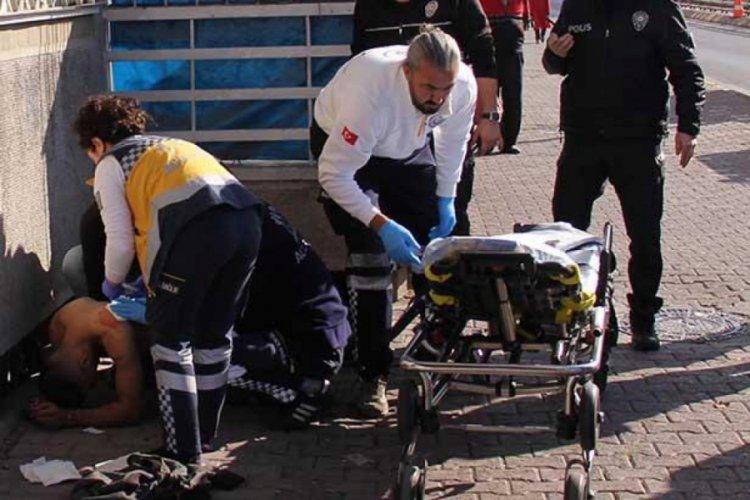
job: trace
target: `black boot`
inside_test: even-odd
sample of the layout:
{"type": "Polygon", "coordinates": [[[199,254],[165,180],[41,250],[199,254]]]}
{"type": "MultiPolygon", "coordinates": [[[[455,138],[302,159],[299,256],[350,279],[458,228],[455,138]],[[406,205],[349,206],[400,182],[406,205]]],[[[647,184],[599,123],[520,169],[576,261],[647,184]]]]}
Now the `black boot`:
{"type": "Polygon", "coordinates": [[[633,349],[644,352],[657,351],[660,349],[660,342],[653,322],[649,325],[641,325],[631,324],[632,337],[631,342],[633,349]]]}
{"type": "Polygon", "coordinates": [[[660,309],[663,303],[662,298],[656,297],[646,300],[642,298],[638,298],[633,294],[628,294],[628,299],[630,307],[630,328],[632,335],[631,342],[633,349],[646,352],[651,351],[658,351],[660,348],[660,344],[655,326],[655,316],[660,309]]]}

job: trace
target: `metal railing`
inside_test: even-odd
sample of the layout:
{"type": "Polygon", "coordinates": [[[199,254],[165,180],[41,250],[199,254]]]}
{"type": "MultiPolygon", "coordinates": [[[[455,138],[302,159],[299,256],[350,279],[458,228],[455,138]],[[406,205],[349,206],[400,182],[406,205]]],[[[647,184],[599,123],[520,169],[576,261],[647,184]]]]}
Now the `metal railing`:
{"type": "Polygon", "coordinates": [[[97,0],[0,0],[0,15],[15,14],[53,10],[63,8],[89,6],[99,3],[97,0]]]}
{"type": "MultiPolygon", "coordinates": [[[[321,89],[313,83],[312,62],[317,58],[349,57],[350,53],[349,45],[314,45],[311,39],[311,25],[313,17],[340,16],[352,16],[354,5],[352,1],[330,0],[289,4],[281,4],[267,1],[257,5],[228,4],[155,7],[119,7],[126,0],[120,0],[116,6],[107,7],[103,12],[105,20],[110,23],[110,38],[105,54],[109,69],[110,89],[148,103],[190,102],[190,127],[186,130],[159,130],[160,134],[201,143],[226,142],[271,143],[277,141],[307,141],[308,128],[202,129],[197,126],[198,104],[206,102],[298,99],[307,101],[308,120],[312,119],[312,103],[321,89]],[[257,88],[237,88],[203,89],[196,88],[196,65],[209,60],[261,60],[271,58],[289,58],[306,59],[306,80],[304,86],[257,88]],[[203,21],[225,18],[303,18],[305,23],[305,40],[303,44],[291,46],[196,48],[197,24],[203,21]],[[115,65],[122,62],[141,61],[166,61],[171,60],[190,61],[190,88],[182,89],[124,90],[114,88],[115,65]],[[190,23],[188,47],[139,50],[113,48],[111,42],[112,24],[157,21],[186,21],[190,23]]],[[[280,165],[303,168],[310,165],[311,159],[254,160],[256,161],[221,159],[234,166],[245,165],[280,165]]]]}
{"type": "Polygon", "coordinates": [[[95,13],[105,4],[105,0],[0,0],[0,26],[39,21],[46,21],[51,19],[82,16],[95,13]]]}

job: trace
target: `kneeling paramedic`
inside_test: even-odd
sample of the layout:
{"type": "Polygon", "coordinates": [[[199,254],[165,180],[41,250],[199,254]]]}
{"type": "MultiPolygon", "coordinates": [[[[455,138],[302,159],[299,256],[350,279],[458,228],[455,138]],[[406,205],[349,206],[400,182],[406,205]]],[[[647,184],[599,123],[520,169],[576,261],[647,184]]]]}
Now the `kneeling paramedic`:
{"type": "Polygon", "coordinates": [[[272,426],[289,430],[306,428],[318,415],[325,395],[333,378],[342,366],[344,348],[351,333],[346,311],[331,274],[309,244],[273,206],[267,206],[263,222],[263,235],[256,266],[248,290],[247,306],[235,325],[234,347],[229,378],[230,390],[263,394],[282,406],[282,412],[272,426]]]}

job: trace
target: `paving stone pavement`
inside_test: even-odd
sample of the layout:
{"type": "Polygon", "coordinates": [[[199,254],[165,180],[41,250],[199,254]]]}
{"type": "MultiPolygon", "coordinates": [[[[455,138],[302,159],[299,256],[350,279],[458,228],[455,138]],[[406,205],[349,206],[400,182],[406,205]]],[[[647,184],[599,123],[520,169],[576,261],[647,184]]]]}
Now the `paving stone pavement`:
{"type": "MultiPolygon", "coordinates": [[[[628,337],[622,337],[613,357],[615,371],[602,404],[606,415],[592,481],[600,499],[655,498],[750,498],[750,338],[742,336],[718,343],[672,343],[656,354],[637,354],[627,347],[628,337]]],[[[663,238],[666,267],[662,291],[668,306],[707,308],[750,315],[750,252],[747,247],[750,188],[750,97],[711,85],[697,158],[685,171],[679,170],[667,141],[667,201],[663,238]]],[[[248,479],[239,490],[214,494],[217,499],[359,498],[388,498],[400,452],[394,416],[380,422],[349,419],[345,402],[354,375],[348,367],[334,386],[335,404],[325,421],[304,433],[270,432],[263,425],[267,410],[232,407],[226,409],[221,428],[222,449],[208,456],[215,464],[227,464],[248,479]]],[[[536,435],[491,435],[444,431],[438,441],[428,436],[419,442],[429,461],[427,492],[429,498],[527,498],[544,499],[561,498],[566,461],[578,454],[577,444],[558,440],[552,433],[536,435]]],[[[544,74],[540,64],[540,45],[526,44],[525,107],[520,156],[496,156],[480,160],[471,213],[476,235],[509,232],[514,222],[548,221],[555,160],[561,146],[556,128],[558,108],[558,79],[544,74]]],[[[107,430],[101,435],[84,434],[79,428],[48,432],[22,422],[4,439],[0,453],[0,498],[64,498],[71,486],[40,487],[23,481],[17,466],[40,456],[73,460],[77,466],[88,465],[132,451],[153,449],[159,442],[158,423],[153,419],[138,426],[107,430]]],[[[552,424],[562,402],[560,397],[526,397],[489,405],[482,399],[451,394],[443,406],[447,420],[473,422],[552,424]]],[[[617,202],[610,188],[596,207],[593,227],[600,228],[606,219],[615,223],[616,249],[622,263],[628,247],[617,202]]],[[[616,280],[620,316],[624,316],[627,285],[621,274],[616,280]]],[[[405,376],[395,371],[389,397],[395,402],[397,382],[405,376]]]]}

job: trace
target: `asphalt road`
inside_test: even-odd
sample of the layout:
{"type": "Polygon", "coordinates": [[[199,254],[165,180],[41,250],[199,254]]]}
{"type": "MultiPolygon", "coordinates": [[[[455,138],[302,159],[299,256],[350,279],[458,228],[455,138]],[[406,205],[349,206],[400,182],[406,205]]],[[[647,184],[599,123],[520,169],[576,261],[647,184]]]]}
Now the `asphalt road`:
{"type": "MultiPolygon", "coordinates": [[[[726,87],[730,87],[750,95],[750,29],[716,24],[690,21],[689,26],[696,44],[698,57],[707,78],[726,87]]],[[[552,19],[557,17],[562,0],[551,0],[552,19]]]]}
{"type": "Polygon", "coordinates": [[[707,78],[728,87],[733,87],[750,95],[750,29],[705,23],[689,22],[690,28],[696,44],[696,51],[707,78]]]}

